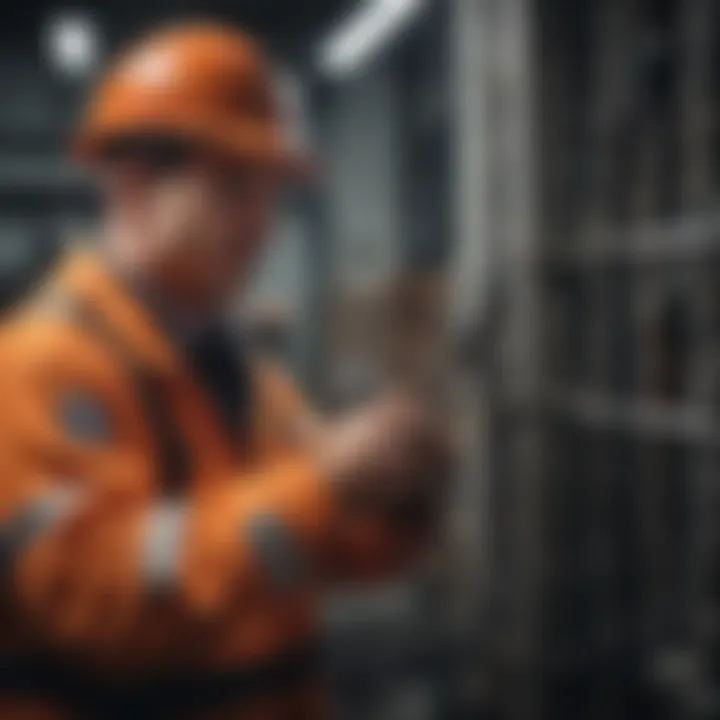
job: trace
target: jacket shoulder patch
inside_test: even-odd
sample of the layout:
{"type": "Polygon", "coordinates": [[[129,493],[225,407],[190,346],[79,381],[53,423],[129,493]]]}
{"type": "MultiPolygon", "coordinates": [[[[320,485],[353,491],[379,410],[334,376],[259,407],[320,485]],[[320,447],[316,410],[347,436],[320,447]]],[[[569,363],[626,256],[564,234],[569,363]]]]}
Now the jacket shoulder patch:
{"type": "Polygon", "coordinates": [[[59,407],[61,427],[67,436],[74,441],[97,443],[104,443],[109,441],[113,436],[111,417],[110,413],[103,402],[87,391],[79,390],[74,390],[61,393],[59,407]]]}

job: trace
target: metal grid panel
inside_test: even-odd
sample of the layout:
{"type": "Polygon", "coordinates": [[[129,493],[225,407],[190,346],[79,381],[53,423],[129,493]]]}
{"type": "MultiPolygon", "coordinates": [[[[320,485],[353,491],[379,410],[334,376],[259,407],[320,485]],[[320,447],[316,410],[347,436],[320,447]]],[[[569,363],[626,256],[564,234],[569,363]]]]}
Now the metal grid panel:
{"type": "MultiPolygon", "coordinates": [[[[716,52],[720,39],[720,6],[708,0],[544,0],[535,7],[537,26],[541,232],[538,263],[532,281],[539,285],[542,378],[536,395],[519,402],[513,387],[524,383],[506,374],[494,398],[496,426],[502,427],[500,468],[493,481],[503,484],[501,517],[521,514],[527,502],[519,497],[529,465],[517,457],[518,441],[534,418],[542,418],[541,543],[528,556],[505,551],[504,562],[516,566],[533,562],[543,569],[541,592],[523,608],[535,616],[537,639],[526,638],[527,648],[541,646],[537,664],[529,669],[542,689],[533,710],[518,712],[518,702],[503,702],[508,716],[562,718],[717,717],[716,693],[720,685],[719,618],[717,533],[720,370],[718,170],[715,124],[720,97],[716,52]]],[[[510,302],[507,324],[522,323],[523,307],[510,302]]],[[[512,589],[516,595],[531,592],[519,574],[512,589]]],[[[519,527],[508,522],[495,528],[499,539],[519,527]]]]}
{"type": "MultiPolygon", "coordinates": [[[[586,131],[577,133],[585,146],[561,149],[575,158],[575,181],[580,180],[576,226],[556,243],[552,227],[546,227],[545,286],[556,316],[544,406],[556,420],[549,452],[567,455],[563,483],[549,512],[548,524],[555,543],[546,604],[557,611],[558,623],[547,628],[546,645],[549,656],[569,638],[574,651],[550,666],[578,691],[579,709],[599,717],[631,717],[638,712],[669,710],[668,691],[677,697],[678,657],[687,660],[695,646],[693,622],[703,597],[701,576],[709,538],[700,529],[699,514],[720,435],[716,412],[717,380],[716,273],[720,233],[712,200],[715,195],[712,140],[705,119],[717,100],[709,76],[708,38],[715,9],[707,2],[666,3],[608,2],[583,3],[580,10],[594,37],[586,44],[585,77],[573,79],[585,87],[585,95],[566,94],[559,111],[573,112],[570,104],[584,102],[586,131]],[[675,669],[667,672],[668,658],[675,658],[675,669]]],[[[679,702],[676,715],[691,709],[679,702]]],[[[570,22],[563,32],[578,32],[570,22]]],[[[570,42],[571,58],[579,50],[570,42]]]]}

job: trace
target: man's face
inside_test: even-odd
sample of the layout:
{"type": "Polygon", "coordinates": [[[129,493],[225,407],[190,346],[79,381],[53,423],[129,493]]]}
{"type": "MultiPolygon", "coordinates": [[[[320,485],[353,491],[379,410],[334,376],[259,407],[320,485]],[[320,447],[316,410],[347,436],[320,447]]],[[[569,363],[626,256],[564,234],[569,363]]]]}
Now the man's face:
{"type": "Polygon", "coordinates": [[[277,175],[267,168],[202,156],[168,172],[145,178],[139,198],[140,211],[152,243],[150,258],[160,272],[205,304],[217,305],[227,301],[239,287],[252,269],[265,239],[271,231],[278,191],[277,175]]]}

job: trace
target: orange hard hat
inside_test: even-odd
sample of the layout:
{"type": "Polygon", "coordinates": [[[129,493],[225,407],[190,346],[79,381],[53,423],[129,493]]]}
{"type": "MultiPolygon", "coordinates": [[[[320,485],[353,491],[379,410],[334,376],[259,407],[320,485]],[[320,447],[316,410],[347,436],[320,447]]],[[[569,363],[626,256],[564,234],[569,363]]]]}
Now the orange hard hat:
{"type": "Polygon", "coordinates": [[[75,139],[74,153],[80,160],[94,162],[115,142],[135,138],[176,138],[212,148],[229,156],[277,166],[282,171],[305,173],[310,165],[307,157],[291,149],[284,132],[269,61],[257,43],[241,31],[221,25],[207,24],[187,24],[156,31],[136,44],[111,68],[92,97],[75,139]]]}

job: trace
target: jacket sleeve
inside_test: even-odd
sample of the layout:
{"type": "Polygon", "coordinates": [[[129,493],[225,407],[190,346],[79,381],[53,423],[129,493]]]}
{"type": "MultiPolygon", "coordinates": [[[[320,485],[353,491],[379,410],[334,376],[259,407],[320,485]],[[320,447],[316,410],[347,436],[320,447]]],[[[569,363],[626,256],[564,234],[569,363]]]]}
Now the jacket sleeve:
{"type": "Polygon", "coordinates": [[[122,644],[140,625],[149,610],[168,597],[185,623],[225,615],[244,593],[284,591],[290,586],[309,582],[335,512],[328,486],[315,467],[299,454],[289,454],[242,476],[202,478],[193,496],[167,500],[154,488],[151,447],[142,430],[142,419],[104,360],[78,337],[73,352],[26,352],[29,338],[14,338],[20,349],[0,338],[0,568],[21,621],[40,641],[94,652],[122,644]]]}

